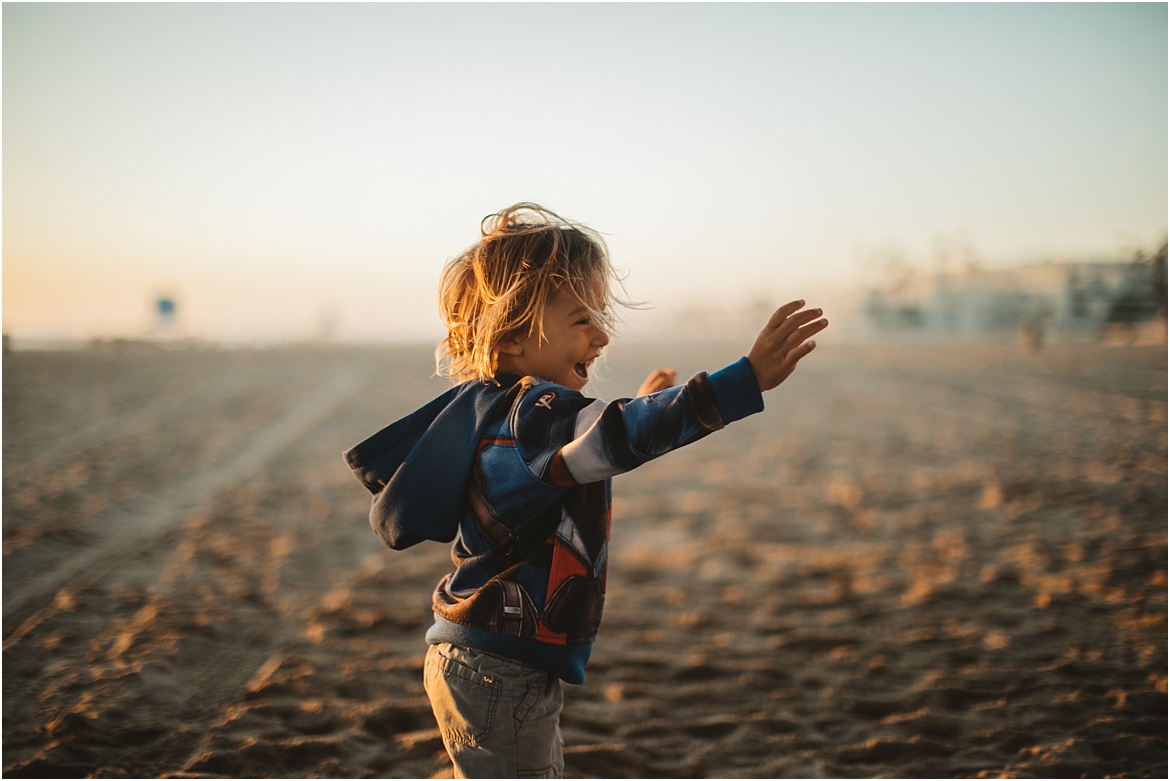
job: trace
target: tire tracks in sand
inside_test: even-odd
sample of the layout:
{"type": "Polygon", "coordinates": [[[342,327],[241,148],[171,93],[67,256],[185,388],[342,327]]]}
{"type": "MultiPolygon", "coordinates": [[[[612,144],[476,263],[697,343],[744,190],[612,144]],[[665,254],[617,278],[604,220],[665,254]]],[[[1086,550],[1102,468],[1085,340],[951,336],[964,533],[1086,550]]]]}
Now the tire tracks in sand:
{"type": "Polygon", "coordinates": [[[259,429],[232,455],[162,487],[152,494],[140,497],[90,520],[86,527],[96,535],[91,544],[58,561],[54,568],[40,573],[23,583],[6,583],[3,598],[4,649],[8,648],[38,623],[38,617],[52,606],[53,597],[63,588],[94,581],[110,571],[126,558],[151,546],[159,536],[179,528],[187,515],[232,484],[240,482],[255,474],[287,445],[325,419],[340,406],[358,394],[367,384],[354,370],[334,373],[310,395],[306,396],[276,419],[259,429]]]}
{"type": "MultiPolygon", "coordinates": [[[[297,488],[299,468],[325,469],[329,462],[340,472],[340,444],[326,432],[364,428],[340,423],[368,405],[359,402],[370,390],[396,387],[378,364],[351,364],[331,370],[317,386],[301,392],[266,424],[237,439],[235,451],[120,507],[87,519],[93,543],[46,571],[4,590],[5,660],[13,674],[5,677],[5,775],[88,775],[103,767],[149,767],[148,775],[175,771],[200,758],[206,731],[234,712],[266,670],[296,651],[305,611],[317,605],[358,562],[352,557],[370,554],[352,538],[370,534],[363,523],[320,523],[328,516],[333,475],[297,488]]],[[[343,516],[354,517],[354,505],[343,516]]]]}

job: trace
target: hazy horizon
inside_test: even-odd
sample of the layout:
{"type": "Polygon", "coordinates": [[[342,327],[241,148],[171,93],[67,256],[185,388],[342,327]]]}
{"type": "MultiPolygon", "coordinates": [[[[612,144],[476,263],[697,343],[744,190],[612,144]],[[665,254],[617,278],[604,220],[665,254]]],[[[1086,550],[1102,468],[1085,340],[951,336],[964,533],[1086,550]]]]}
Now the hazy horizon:
{"type": "Polygon", "coordinates": [[[351,5],[4,5],[4,331],[15,339],[135,337],[151,328],[151,305],[161,294],[175,298],[183,333],[212,341],[299,340],[328,331],[345,341],[434,341],[441,334],[434,295],[441,264],[476,240],[481,217],[518,200],[534,200],[604,232],[631,297],[654,307],[626,316],[630,335],[662,333],[689,308],[726,309],[803,297],[846,305],[870,284],[874,258],[895,253],[923,270],[971,262],[994,268],[1049,261],[1116,260],[1164,239],[1167,213],[1167,9],[1165,4],[813,5],[351,5]]]}

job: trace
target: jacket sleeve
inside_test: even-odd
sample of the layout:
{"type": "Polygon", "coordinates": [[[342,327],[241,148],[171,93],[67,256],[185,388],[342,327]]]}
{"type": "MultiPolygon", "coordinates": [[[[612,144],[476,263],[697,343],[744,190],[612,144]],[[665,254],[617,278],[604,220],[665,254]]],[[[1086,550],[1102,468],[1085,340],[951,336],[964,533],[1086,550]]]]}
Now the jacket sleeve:
{"type": "Polygon", "coordinates": [[[691,443],[724,426],[763,409],[762,395],[749,363],[745,358],[710,375],[699,373],[684,384],[636,399],[620,399],[610,402],[591,400],[557,386],[536,386],[524,394],[514,409],[513,429],[521,455],[532,472],[544,482],[560,487],[596,482],[633,469],[665,453],[691,443]]]}

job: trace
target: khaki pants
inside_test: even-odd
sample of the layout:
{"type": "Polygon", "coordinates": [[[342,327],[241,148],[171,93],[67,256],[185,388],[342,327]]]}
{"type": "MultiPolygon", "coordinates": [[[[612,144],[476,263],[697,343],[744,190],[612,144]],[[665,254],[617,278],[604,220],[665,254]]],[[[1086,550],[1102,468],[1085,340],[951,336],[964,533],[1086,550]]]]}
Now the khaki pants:
{"type": "Polygon", "coordinates": [[[559,679],[545,670],[482,652],[444,643],[429,647],[424,666],[424,684],[446,748],[454,764],[455,778],[560,778],[563,772],[562,739],[559,724],[563,698],[559,679]]]}

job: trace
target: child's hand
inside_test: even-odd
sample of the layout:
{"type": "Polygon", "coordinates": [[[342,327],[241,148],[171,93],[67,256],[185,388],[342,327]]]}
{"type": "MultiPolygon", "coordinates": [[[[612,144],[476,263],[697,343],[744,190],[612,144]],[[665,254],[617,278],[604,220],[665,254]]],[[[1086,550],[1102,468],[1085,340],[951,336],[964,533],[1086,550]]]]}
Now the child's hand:
{"type": "Polygon", "coordinates": [[[657,392],[675,386],[677,374],[673,369],[658,369],[650,373],[637,392],[637,396],[642,396],[657,392]]]}
{"type": "Polygon", "coordinates": [[[798,361],[814,349],[816,343],[806,340],[828,326],[827,318],[816,319],[822,314],[822,309],[799,310],[806,302],[799,300],[783,305],[773,314],[753,345],[747,357],[756,376],[761,392],[774,388],[784,381],[794,370],[798,361]]]}

